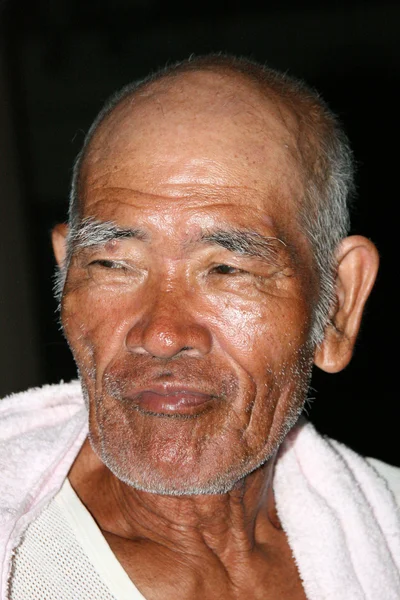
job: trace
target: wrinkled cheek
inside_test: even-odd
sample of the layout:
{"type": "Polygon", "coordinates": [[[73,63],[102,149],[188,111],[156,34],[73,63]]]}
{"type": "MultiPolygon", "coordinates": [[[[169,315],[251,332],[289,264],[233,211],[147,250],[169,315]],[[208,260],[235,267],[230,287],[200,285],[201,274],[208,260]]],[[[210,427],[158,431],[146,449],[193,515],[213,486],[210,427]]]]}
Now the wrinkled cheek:
{"type": "Polygon", "coordinates": [[[228,302],[216,303],[214,324],[219,333],[221,343],[236,360],[257,376],[262,376],[265,367],[277,365],[289,357],[296,348],[303,346],[309,336],[310,324],[309,311],[307,306],[301,306],[296,302],[279,299],[272,299],[258,303],[248,303],[236,298],[228,302]]]}
{"type": "Polygon", "coordinates": [[[107,348],[107,341],[112,340],[112,331],[115,335],[115,320],[111,306],[104,303],[94,303],[89,299],[78,294],[66,296],[63,302],[61,317],[64,332],[80,372],[86,379],[95,377],[96,369],[104,359],[103,355],[107,348]]]}
{"type": "Polygon", "coordinates": [[[77,360],[83,355],[91,358],[93,354],[93,346],[90,340],[91,338],[90,333],[93,325],[88,320],[90,317],[82,304],[78,310],[78,304],[73,299],[65,298],[62,306],[61,319],[64,332],[68,342],[76,360],[77,360]]]}
{"type": "Polygon", "coordinates": [[[312,353],[305,343],[293,352],[288,351],[285,356],[272,353],[269,364],[265,362],[259,366],[258,375],[254,372],[257,382],[257,393],[250,412],[249,425],[245,432],[247,444],[262,453],[269,454],[280,442],[287,429],[288,424],[292,424],[297,417],[305,401],[311,375],[312,363],[312,353]]]}
{"type": "Polygon", "coordinates": [[[237,301],[233,301],[217,302],[214,300],[212,308],[209,312],[214,315],[213,322],[214,329],[218,332],[218,336],[220,343],[230,350],[234,349],[239,356],[249,355],[254,353],[254,349],[259,342],[260,335],[261,331],[265,330],[265,322],[263,323],[262,316],[258,311],[244,303],[237,301]]]}

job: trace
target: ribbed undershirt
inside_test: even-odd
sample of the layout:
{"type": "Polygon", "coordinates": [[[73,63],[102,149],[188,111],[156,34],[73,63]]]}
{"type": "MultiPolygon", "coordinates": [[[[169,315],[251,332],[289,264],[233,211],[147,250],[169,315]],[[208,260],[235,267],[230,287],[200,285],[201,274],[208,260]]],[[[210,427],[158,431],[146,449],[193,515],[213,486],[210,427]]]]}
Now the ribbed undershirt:
{"type": "Polygon", "coordinates": [[[57,495],[35,521],[28,527],[14,556],[9,599],[16,600],[145,600],[116,558],[97,525],[66,479],[65,483],[57,495]]]}

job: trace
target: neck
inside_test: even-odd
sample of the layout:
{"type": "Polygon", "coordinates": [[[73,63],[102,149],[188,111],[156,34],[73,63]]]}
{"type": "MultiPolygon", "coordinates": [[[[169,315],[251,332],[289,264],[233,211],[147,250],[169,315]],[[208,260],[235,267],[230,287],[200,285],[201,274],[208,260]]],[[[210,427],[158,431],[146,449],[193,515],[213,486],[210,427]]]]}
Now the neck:
{"type": "Polygon", "coordinates": [[[229,553],[235,548],[239,552],[249,551],[259,544],[268,544],[268,539],[274,537],[280,528],[275,506],[272,484],[275,459],[271,459],[263,466],[241,480],[227,493],[215,495],[175,496],[165,496],[139,491],[122,482],[100,461],[86,441],[71,470],[69,479],[77,493],[104,532],[128,540],[145,540],[193,554],[198,547],[206,546],[218,555],[229,553]]]}

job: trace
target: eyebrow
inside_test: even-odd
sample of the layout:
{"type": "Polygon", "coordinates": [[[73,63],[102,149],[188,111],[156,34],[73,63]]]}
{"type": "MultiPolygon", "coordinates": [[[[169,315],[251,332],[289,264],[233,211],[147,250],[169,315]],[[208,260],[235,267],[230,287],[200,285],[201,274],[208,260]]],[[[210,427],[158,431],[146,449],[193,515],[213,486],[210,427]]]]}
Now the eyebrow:
{"type": "Polygon", "coordinates": [[[78,228],[72,231],[68,240],[68,245],[71,252],[73,252],[91,247],[102,246],[107,243],[114,240],[129,239],[137,238],[144,241],[149,238],[145,231],[139,228],[127,228],[121,227],[110,221],[101,222],[91,217],[81,220],[78,228]]]}
{"type": "MultiPolygon", "coordinates": [[[[276,263],[280,257],[282,249],[288,246],[281,238],[266,236],[251,230],[234,228],[220,229],[204,232],[199,239],[190,241],[185,244],[186,247],[199,243],[219,246],[231,252],[246,256],[276,263]]],[[[113,240],[132,239],[138,239],[142,241],[149,241],[149,236],[144,229],[138,228],[120,227],[112,221],[99,221],[91,216],[82,220],[78,228],[71,232],[68,242],[70,253],[98,246],[102,246],[113,240]]]]}
{"type": "Polygon", "coordinates": [[[232,252],[258,259],[277,262],[281,254],[282,249],[288,246],[281,238],[270,236],[265,236],[257,232],[232,228],[228,229],[219,229],[202,235],[200,242],[218,245],[232,252]]]}

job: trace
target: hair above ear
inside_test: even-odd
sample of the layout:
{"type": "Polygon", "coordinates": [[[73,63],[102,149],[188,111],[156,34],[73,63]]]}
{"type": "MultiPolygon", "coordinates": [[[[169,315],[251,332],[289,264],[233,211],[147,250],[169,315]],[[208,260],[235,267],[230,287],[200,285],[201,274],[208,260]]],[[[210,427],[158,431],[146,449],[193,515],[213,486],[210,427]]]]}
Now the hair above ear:
{"type": "Polygon", "coordinates": [[[330,320],[325,330],[324,338],[315,351],[314,364],[326,372],[333,373],[338,372],[345,368],[351,360],[365,305],[375,282],[379,266],[379,256],[375,245],[365,237],[356,235],[348,237],[342,240],[337,250],[337,272],[335,284],[336,290],[336,302],[332,309],[330,320]]]}

